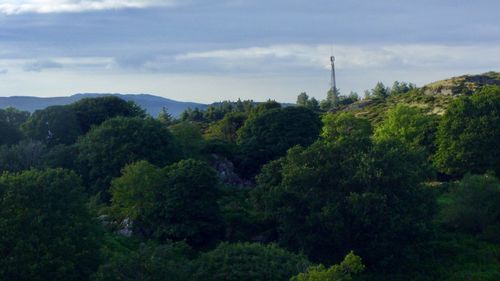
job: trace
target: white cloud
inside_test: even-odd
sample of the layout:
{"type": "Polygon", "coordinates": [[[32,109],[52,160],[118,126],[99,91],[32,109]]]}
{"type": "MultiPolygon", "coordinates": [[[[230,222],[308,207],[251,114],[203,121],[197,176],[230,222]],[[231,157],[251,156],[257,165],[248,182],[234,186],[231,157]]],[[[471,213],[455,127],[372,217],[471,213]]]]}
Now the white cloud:
{"type": "Polygon", "coordinates": [[[0,13],[11,15],[13,14],[32,13],[52,13],[75,12],[93,11],[113,9],[134,8],[144,8],[158,6],[171,6],[176,4],[177,0],[0,0],[0,13]]]}
{"type": "Polygon", "coordinates": [[[8,73],[8,69],[0,69],[0,75],[4,75],[8,73]]]}
{"type": "Polygon", "coordinates": [[[454,67],[458,65],[483,66],[500,65],[500,48],[494,45],[484,46],[453,46],[433,44],[380,45],[366,46],[362,47],[346,45],[303,45],[292,44],[288,45],[274,45],[266,47],[256,47],[236,49],[228,49],[186,53],[175,57],[180,61],[208,61],[212,64],[218,64],[224,68],[246,69],[256,67],[262,71],[268,68],[279,66],[287,66],[288,68],[283,68],[283,72],[288,71],[289,67],[314,69],[325,69],[329,67],[329,57],[332,53],[337,57],[336,64],[339,69],[384,68],[414,68],[437,67],[441,68],[454,67]]]}

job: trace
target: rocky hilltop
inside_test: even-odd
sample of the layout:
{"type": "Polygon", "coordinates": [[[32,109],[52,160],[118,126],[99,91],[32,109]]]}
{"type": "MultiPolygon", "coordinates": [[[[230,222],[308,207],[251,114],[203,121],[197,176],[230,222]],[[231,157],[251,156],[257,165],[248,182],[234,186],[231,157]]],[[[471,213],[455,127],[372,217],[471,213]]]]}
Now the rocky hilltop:
{"type": "Polygon", "coordinates": [[[489,85],[500,85],[500,72],[488,72],[483,74],[473,75],[465,75],[451,78],[434,82],[404,94],[391,95],[386,100],[372,98],[364,99],[349,105],[341,109],[343,111],[349,111],[354,112],[357,116],[367,118],[375,124],[382,120],[387,110],[399,104],[404,104],[421,108],[430,114],[435,114],[442,115],[450,102],[462,95],[472,94],[478,88],[489,85]]]}
{"type": "Polygon", "coordinates": [[[491,71],[493,72],[489,72],[477,75],[465,75],[451,78],[434,82],[422,87],[423,92],[426,94],[434,94],[449,95],[454,96],[464,94],[470,94],[476,90],[476,89],[485,85],[500,85],[500,72],[495,72],[491,71]]]}

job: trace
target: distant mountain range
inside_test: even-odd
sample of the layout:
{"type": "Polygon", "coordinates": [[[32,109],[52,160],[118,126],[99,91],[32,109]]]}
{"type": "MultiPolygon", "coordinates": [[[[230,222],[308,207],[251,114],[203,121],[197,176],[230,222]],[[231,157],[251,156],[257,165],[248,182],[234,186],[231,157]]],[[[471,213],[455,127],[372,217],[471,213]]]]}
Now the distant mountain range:
{"type": "Polygon", "coordinates": [[[109,95],[117,96],[127,101],[132,101],[134,102],[146,110],[151,116],[156,117],[162,110],[165,106],[169,113],[176,117],[182,112],[188,108],[195,108],[204,109],[209,106],[206,104],[187,102],[182,102],[147,94],[129,94],[125,95],[121,94],[108,94],[85,93],[64,97],[51,97],[47,98],[24,96],[0,97],[0,108],[13,107],[22,110],[32,112],[39,109],[43,109],[49,106],[69,104],[84,98],[91,98],[109,95]]]}

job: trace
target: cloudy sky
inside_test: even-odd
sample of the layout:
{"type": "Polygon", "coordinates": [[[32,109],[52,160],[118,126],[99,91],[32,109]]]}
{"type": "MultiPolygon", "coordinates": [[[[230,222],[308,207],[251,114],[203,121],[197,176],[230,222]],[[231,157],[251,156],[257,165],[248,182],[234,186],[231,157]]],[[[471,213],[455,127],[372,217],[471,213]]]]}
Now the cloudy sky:
{"type": "Polygon", "coordinates": [[[342,93],[359,92],[373,87],[378,80],[390,85],[395,80],[413,82],[420,85],[436,80],[467,73],[480,73],[500,69],[500,1],[495,0],[263,0],[0,0],[0,96],[24,95],[41,96],[61,96],[84,92],[149,93],[183,101],[210,102],[237,98],[263,100],[270,98],[285,102],[295,101],[297,95],[302,91],[322,99],[329,87],[329,56],[333,53],[337,59],[337,83],[342,93]]]}

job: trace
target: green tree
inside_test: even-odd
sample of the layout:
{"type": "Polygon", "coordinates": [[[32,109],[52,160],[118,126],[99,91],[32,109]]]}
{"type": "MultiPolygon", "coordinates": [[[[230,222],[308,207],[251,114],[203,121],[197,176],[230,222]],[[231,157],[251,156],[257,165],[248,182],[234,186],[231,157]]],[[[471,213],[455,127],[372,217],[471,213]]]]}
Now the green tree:
{"type": "Polygon", "coordinates": [[[192,109],[193,108],[188,108],[188,109],[182,112],[180,116],[180,120],[183,121],[201,122],[205,122],[206,120],[203,111],[198,108],[192,109]]]}
{"type": "Polygon", "coordinates": [[[304,256],[294,254],[282,249],[275,245],[263,245],[255,243],[239,243],[233,244],[225,243],[221,243],[217,248],[209,252],[203,254],[195,261],[195,273],[192,280],[217,281],[221,280],[232,281],[243,281],[266,280],[286,281],[296,274],[305,270],[310,264],[304,256]]]}
{"type": "Polygon", "coordinates": [[[14,108],[9,108],[5,109],[0,109],[0,145],[10,145],[18,143],[24,136],[20,130],[20,125],[26,121],[29,117],[29,112],[20,111],[14,108]]]}
{"type": "Polygon", "coordinates": [[[347,254],[343,261],[339,264],[334,265],[328,268],[322,265],[314,266],[308,268],[307,272],[303,273],[299,273],[298,275],[291,278],[290,281],[349,281],[353,280],[352,276],[363,272],[365,269],[360,257],[355,255],[352,251],[348,254],[347,254]]]}
{"type": "Polygon", "coordinates": [[[132,101],[128,102],[116,96],[102,96],[104,97],[88,98],[82,99],[70,105],[71,109],[75,112],[81,131],[84,133],[88,132],[93,125],[98,125],[107,120],[117,116],[134,117],[145,117],[145,111],[133,102],[132,101]]]}
{"type": "Polygon", "coordinates": [[[438,117],[435,115],[426,115],[421,109],[404,105],[398,105],[387,112],[387,116],[381,124],[376,128],[374,136],[376,140],[388,140],[394,138],[414,149],[425,148],[432,155],[435,151],[435,141],[438,121],[438,117]]]}
{"type": "Polygon", "coordinates": [[[390,89],[383,84],[382,82],[378,82],[375,87],[371,91],[371,96],[381,99],[385,99],[389,96],[390,92],[390,89]]]}
{"type": "Polygon", "coordinates": [[[199,157],[200,153],[204,146],[205,142],[202,133],[202,129],[199,123],[187,121],[183,121],[176,124],[170,126],[169,129],[172,134],[177,142],[180,149],[181,155],[187,158],[194,158],[199,157]]]}
{"type": "Polygon", "coordinates": [[[334,109],[338,106],[340,93],[338,89],[331,89],[327,92],[327,96],[326,99],[321,101],[320,104],[320,108],[325,111],[333,110],[334,109]]]}
{"type": "Polygon", "coordinates": [[[357,142],[361,145],[370,145],[370,138],[372,134],[372,127],[370,123],[367,119],[357,118],[353,113],[343,112],[338,114],[326,114],[323,118],[323,126],[321,134],[321,138],[329,142],[348,143],[357,142]]]}
{"type": "Polygon", "coordinates": [[[452,186],[449,192],[445,197],[447,202],[443,208],[440,216],[443,224],[451,229],[473,234],[483,234],[490,237],[496,237],[497,243],[500,236],[500,180],[492,176],[467,175],[459,183],[452,186]]]}
{"type": "Polygon", "coordinates": [[[239,134],[237,142],[239,146],[242,155],[241,166],[245,175],[250,176],[254,175],[260,168],[264,164],[285,154],[288,149],[295,145],[309,145],[318,137],[321,124],[319,117],[315,113],[308,109],[303,107],[289,107],[282,109],[274,109],[265,111],[255,117],[250,116],[238,133],[239,134]]]}
{"type": "Polygon", "coordinates": [[[174,144],[174,138],[167,128],[160,122],[151,118],[145,119],[137,117],[133,118],[123,117],[116,117],[106,121],[99,126],[94,128],[88,133],[84,137],[80,138],[77,144],[78,152],[77,164],[84,179],[93,194],[103,193],[104,199],[107,200],[107,190],[112,178],[119,176],[122,168],[126,165],[141,160],[146,160],[156,165],[162,166],[171,163],[177,159],[178,153],[174,144]]]}
{"type": "MultiPolygon", "coordinates": [[[[429,171],[425,164],[425,157],[417,151],[410,150],[396,141],[371,143],[367,137],[362,142],[355,136],[360,132],[368,132],[365,120],[347,123],[356,126],[349,129],[329,129],[343,133],[316,142],[308,148],[297,147],[290,149],[285,157],[265,165],[257,178],[257,188],[252,191],[252,198],[255,206],[272,228],[280,244],[290,249],[304,252],[314,261],[335,262],[352,249],[364,257],[369,265],[388,269],[414,250],[413,245],[426,241],[434,211],[434,201],[428,191],[418,184],[427,179],[429,171]]],[[[339,119],[349,120],[350,115],[341,115],[339,119]]],[[[346,128],[346,122],[338,122],[346,128]]]]}
{"type": "Polygon", "coordinates": [[[0,228],[2,233],[0,237],[0,252],[3,256],[0,260],[0,280],[6,280],[32,281],[39,280],[88,280],[89,275],[93,273],[99,263],[99,252],[101,232],[99,226],[87,208],[80,179],[75,173],[64,170],[58,169],[44,171],[32,170],[17,174],[4,173],[0,178],[0,228]]]}
{"type": "Polygon", "coordinates": [[[404,94],[414,90],[417,88],[415,84],[411,83],[395,81],[393,84],[393,85],[390,90],[390,95],[404,94]]]}
{"type": "Polygon", "coordinates": [[[497,145],[500,138],[500,86],[490,86],[483,89],[471,96],[467,96],[461,97],[453,102],[448,108],[443,117],[439,125],[437,136],[437,151],[435,157],[435,163],[439,170],[450,175],[461,176],[469,172],[480,174],[491,170],[500,176],[500,150],[497,145]]]}
{"type": "Polygon", "coordinates": [[[204,248],[210,246],[223,237],[223,220],[217,202],[219,195],[216,187],[218,181],[215,171],[206,163],[194,160],[184,160],[161,169],[143,161],[128,166],[124,169],[121,177],[114,180],[111,189],[113,210],[119,217],[132,219],[134,233],[150,238],[155,238],[161,241],[185,241],[190,245],[196,248],[204,248]]]}
{"type": "Polygon", "coordinates": [[[16,144],[10,146],[6,145],[0,146],[0,174],[2,171],[19,172],[31,169],[43,167],[44,159],[47,153],[47,149],[46,145],[41,142],[37,141],[28,140],[24,140],[16,144]]]}
{"type": "Polygon", "coordinates": [[[174,117],[169,113],[166,107],[163,107],[161,112],[160,112],[158,116],[158,120],[162,123],[167,126],[169,126],[173,125],[174,121],[174,117]]]}
{"type": "Polygon", "coordinates": [[[299,106],[302,106],[314,111],[319,111],[320,107],[319,108],[319,103],[313,96],[310,100],[308,94],[304,92],[298,95],[296,104],[299,106]]]}
{"type": "Polygon", "coordinates": [[[301,92],[297,97],[297,99],[296,104],[300,106],[307,106],[308,100],[309,102],[309,97],[306,92],[301,92]]]}
{"type": "Polygon", "coordinates": [[[22,126],[23,130],[29,138],[43,142],[50,146],[61,144],[73,144],[82,133],[77,116],[72,108],[68,106],[51,106],[44,109],[35,111],[26,122],[22,126]]]}
{"type": "Polygon", "coordinates": [[[126,281],[134,281],[138,280],[145,281],[162,281],[166,280],[173,281],[190,281],[191,271],[190,249],[184,242],[177,242],[159,246],[149,245],[143,245],[136,251],[131,252],[126,255],[115,255],[106,263],[101,266],[93,278],[92,281],[113,281],[117,280],[126,281]]]}
{"type": "Polygon", "coordinates": [[[229,113],[225,115],[223,119],[211,125],[210,126],[205,133],[205,136],[209,139],[223,140],[229,143],[236,143],[238,130],[242,127],[244,123],[247,118],[246,114],[241,112],[236,112],[232,113],[229,113]]]}
{"type": "Polygon", "coordinates": [[[353,103],[359,100],[359,97],[357,93],[351,91],[349,95],[350,96],[339,96],[338,103],[338,105],[343,106],[345,106],[353,103]]]}

